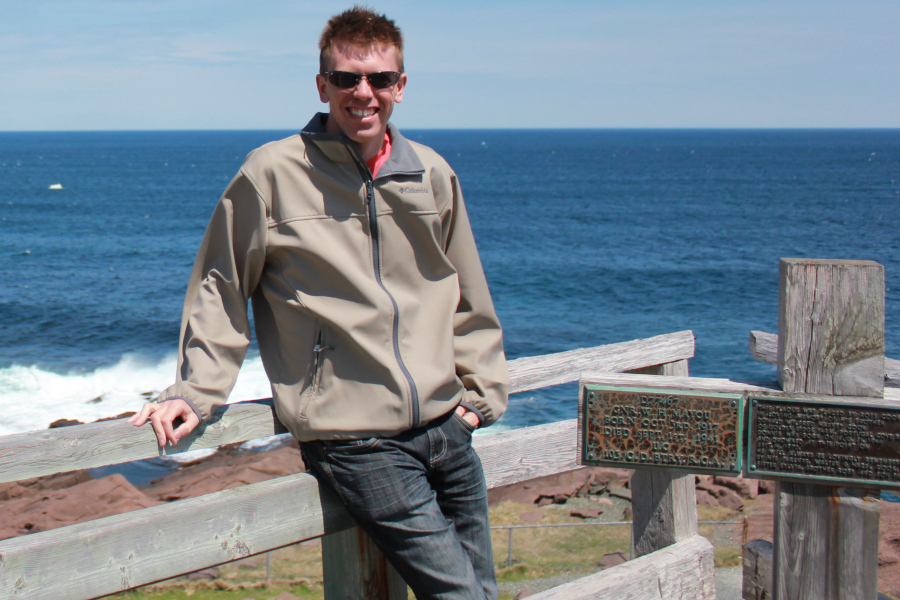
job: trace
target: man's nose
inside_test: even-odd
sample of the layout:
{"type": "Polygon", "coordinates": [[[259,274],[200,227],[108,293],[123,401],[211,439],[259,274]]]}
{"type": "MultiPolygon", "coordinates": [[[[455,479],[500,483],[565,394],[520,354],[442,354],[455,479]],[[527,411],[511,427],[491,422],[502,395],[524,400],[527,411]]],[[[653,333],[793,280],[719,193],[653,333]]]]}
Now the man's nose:
{"type": "Polygon", "coordinates": [[[372,89],[368,82],[367,78],[363,77],[354,89],[354,96],[357,97],[368,98],[373,96],[374,94],[372,89]]]}

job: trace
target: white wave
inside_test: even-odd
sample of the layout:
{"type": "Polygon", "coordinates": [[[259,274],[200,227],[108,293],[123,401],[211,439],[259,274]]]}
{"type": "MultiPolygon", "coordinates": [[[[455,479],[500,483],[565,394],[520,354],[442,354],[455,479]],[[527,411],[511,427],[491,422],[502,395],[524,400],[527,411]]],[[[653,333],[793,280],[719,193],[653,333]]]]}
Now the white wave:
{"type": "MultiPolygon", "coordinates": [[[[100,368],[88,373],[57,374],[34,366],[13,366],[0,370],[0,436],[44,429],[53,421],[63,418],[88,422],[130,411],[137,411],[147,399],[151,399],[174,381],[176,359],[173,354],[157,362],[150,361],[138,355],[126,355],[114,366],[100,368]]],[[[257,356],[246,359],[228,402],[271,397],[271,389],[260,360],[257,356]]]]}
{"type": "MultiPolygon", "coordinates": [[[[176,357],[172,355],[156,362],[137,355],[126,355],[116,365],[85,373],[58,374],[32,366],[14,366],[0,370],[0,436],[44,429],[52,422],[61,419],[78,420],[87,423],[129,411],[136,411],[149,399],[154,398],[174,381],[176,357]]],[[[228,402],[271,397],[271,388],[260,358],[254,355],[245,360],[228,402]]],[[[492,433],[518,428],[504,417],[487,430],[476,430],[475,434],[492,433]]],[[[282,436],[248,441],[244,447],[268,447],[281,443],[282,436]]],[[[211,450],[199,450],[168,457],[176,461],[195,460],[211,450]]]]}

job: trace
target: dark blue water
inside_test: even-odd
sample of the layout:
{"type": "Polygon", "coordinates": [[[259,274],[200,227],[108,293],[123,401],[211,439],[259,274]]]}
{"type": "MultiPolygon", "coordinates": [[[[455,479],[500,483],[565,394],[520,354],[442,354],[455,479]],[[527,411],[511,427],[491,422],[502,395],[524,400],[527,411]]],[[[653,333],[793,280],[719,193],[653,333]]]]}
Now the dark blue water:
{"type": "MultiPolygon", "coordinates": [[[[459,175],[486,272],[505,333],[507,356],[515,358],[692,329],[697,337],[697,354],[690,364],[692,375],[773,380],[775,367],[755,362],[746,349],[750,329],[777,331],[778,258],[785,257],[868,259],[885,264],[887,283],[887,355],[900,358],[900,233],[897,226],[900,203],[900,130],[832,131],[719,131],[584,130],[578,131],[408,131],[409,138],[430,145],[447,158],[459,175]]],[[[132,354],[157,361],[176,348],[182,299],[191,265],[212,208],[244,157],[254,147],[293,132],[230,132],[0,133],[0,406],[4,403],[4,385],[22,387],[12,374],[14,366],[36,367],[36,372],[87,376],[132,354]],[[47,189],[60,182],[64,190],[47,189]]],[[[514,398],[506,425],[520,426],[569,418],[576,413],[572,386],[514,398]]]]}

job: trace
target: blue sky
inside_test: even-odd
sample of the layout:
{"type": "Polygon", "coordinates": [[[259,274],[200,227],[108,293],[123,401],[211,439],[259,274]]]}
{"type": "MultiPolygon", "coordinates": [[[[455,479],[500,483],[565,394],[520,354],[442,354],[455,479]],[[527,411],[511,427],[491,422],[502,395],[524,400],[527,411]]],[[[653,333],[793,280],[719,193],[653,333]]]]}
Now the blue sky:
{"type": "MultiPolygon", "coordinates": [[[[630,127],[900,127],[900,2],[792,1],[546,1],[514,0],[434,2],[391,0],[371,4],[395,19],[405,32],[409,85],[393,119],[406,128],[630,127]]],[[[329,16],[349,6],[350,2],[195,0],[0,0],[0,130],[211,129],[297,129],[322,108],[314,88],[318,34],[329,16]]]]}

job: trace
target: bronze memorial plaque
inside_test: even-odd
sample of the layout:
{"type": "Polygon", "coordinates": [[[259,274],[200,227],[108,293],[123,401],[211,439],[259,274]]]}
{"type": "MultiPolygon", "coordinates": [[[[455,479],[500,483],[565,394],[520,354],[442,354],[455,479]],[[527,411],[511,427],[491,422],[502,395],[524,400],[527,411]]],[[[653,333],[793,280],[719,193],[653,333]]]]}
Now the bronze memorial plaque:
{"type": "Polygon", "coordinates": [[[878,407],[831,402],[750,398],[747,475],[756,478],[813,480],[824,483],[878,487],[900,487],[900,408],[878,407]]]}
{"type": "Polygon", "coordinates": [[[640,388],[600,385],[584,385],[580,423],[582,443],[582,464],[635,468],[671,469],[706,473],[737,474],[741,471],[743,399],[741,394],[678,391],[655,388],[640,388]]]}

